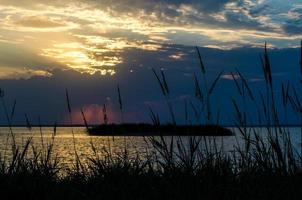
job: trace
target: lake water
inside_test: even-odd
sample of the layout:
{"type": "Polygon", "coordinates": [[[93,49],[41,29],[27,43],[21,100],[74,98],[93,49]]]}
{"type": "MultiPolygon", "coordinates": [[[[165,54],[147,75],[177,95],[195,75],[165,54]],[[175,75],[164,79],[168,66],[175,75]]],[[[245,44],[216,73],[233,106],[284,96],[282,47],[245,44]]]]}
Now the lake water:
{"type": "MultiPolygon", "coordinates": [[[[92,142],[99,154],[103,154],[105,153],[101,150],[110,148],[114,154],[118,153],[123,151],[126,145],[129,154],[135,155],[138,153],[144,155],[147,149],[152,151],[152,147],[148,141],[148,138],[140,137],[125,137],[91,136],[87,135],[85,128],[81,127],[58,127],[54,142],[54,152],[59,158],[62,163],[69,165],[73,163],[75,157],[74,154],[74,141],[75,141],[76,150],[81,160],[84,161],[89,157],[95,156],[91,145],[92,142]],[[72,131],[73,131],[75,139],[73,141],[73,136],[72,131]]],[[[15,136],[17,145],[23,146],[28,138],[32,138],[32,145],[38,148],[44,147],[51,142],[53,132],[53,128],[45,127],[42,128],[42,136],[39,128],[32,128],[32,130],[28,130],[27,128],[18,127],[14,127],[13,132],[15,136]]],[[[234,150],[234,146],[242,145],[243,143],[242,137],[237,128],[231,128],[235,134],[234,136],[213,137],[206,137],[213,144],[215,140],[217,146],[219,147],[223,146],[224,151],[230,151],[234,150]]],[[[0,130],[0,148],[1,158],[5,157],[10,158],[11,146],[12,139],[10,136],[10,129],[1,127],[0,130]]],[[[301,139],[300,128],[291,127],[286,129],[289,131],[294,147],[300,149],[301,143],[300,144],[301,139]]],[[[265,136],[265,128],[255,128],[265,136]]],[[[189,137],[182,137],[185,141],[189,137]]],[[[170,136],[166,138],[169,140],[170,136]]]]}

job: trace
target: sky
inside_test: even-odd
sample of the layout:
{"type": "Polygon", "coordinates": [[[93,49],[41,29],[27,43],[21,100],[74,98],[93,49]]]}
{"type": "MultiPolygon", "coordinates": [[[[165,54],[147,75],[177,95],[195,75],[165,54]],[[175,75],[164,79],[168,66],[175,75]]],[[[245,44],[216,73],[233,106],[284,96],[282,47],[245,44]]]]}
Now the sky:
{"type": "MultiPolygon", "coordinates": [[[[175,91],[175,105],[192,95],[192,73],[198,73],[198,62],[195,46],[199,46],[203,58],[209,70],[209,80],[221,70],[225,71],[221,79],[225,88],[220,88],[219,95],[226,91],[231,96],[231,82],[229,72],[237,68],[245,74],[251,83],[262,82],[259,55],[263,50],[264,42],[267,42],[274,59],[275,77],[284,80],[291,79],[296,76],[299,63],[299,54],[298,49],[302,35],[302,2],[298,0],[203,0],[111,0],[51,0],[47,1],[37,0],[0,0],[0,86],[5,92],[6,103],[9,107],[16,98],[17,104],[15,123],[23,123],[25,112],[35,121],[40,115],[46,124],[55,121],[67,123],[64,94],[66,87],[72,96],[75,122],[81,123],[81,119],[79,111],[82,106],[85,110],[91,123],[97,123],[104,103],[108,104],[112,121],[119,121],[119,116],[116,103],[116,84],[120,85],[127,107],[126,116],[129,121],[148,121],[148,106],[152,106],[161,112],[165,107],[152,73],[152,68],[165,70],[175,91]]],[[[0,121],[5,124],[5,117],[1,116],[0,121]]],[[[163,119],[169,118],[163,114],[163,119]]]]}

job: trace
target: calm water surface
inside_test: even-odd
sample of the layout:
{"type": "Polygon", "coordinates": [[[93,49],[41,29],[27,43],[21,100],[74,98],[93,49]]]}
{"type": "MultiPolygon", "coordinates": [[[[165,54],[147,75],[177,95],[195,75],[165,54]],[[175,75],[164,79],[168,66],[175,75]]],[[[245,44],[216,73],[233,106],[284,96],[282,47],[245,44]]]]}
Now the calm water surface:
{"type": "MultiPolygon", "coordinates": [[[[85,128],[79,127],[63,127],[57,127],[57,133],[54,140],[54,152],[59,158],[61,162],[70,165],[74,160],[74,145],[72,131],[74,132],[76,149],[81,160],[84,161],[89,157],[94,156],[91,143],[95,146],[97,151],[100,156],[104,156],[104,148],[108,150],[109,146],[114,154],[116,154],[123,151],[126,143],[127,150],[130,154],[135,155],[138,153],[144,155],[147,149],[152,151],[152,146],[147,142],[149,138],[139,137],[116,137],[100,136],[90,136],[86,133],[85,128]]],[[[16,127],[12,129],[16,139],[16,144],[23,146],[28,138],[32,138],[32,145],[38,148],[44,147],[51,142],[53,132],[53,128],[45,127],[42,128],[42,138],[39,128],[33,128],[31,131],[26,128],[16,127]]],[[[208,137],[209,141],[214,143],[214,139],[217,146],[221,148],[222,144],[225,151],[230,151],[234,150],[234,146],[242,145],[243,143],[242,137],[237,129],[231,128],[235,132],[235,136],[213,137],[208,137]]],[[[11,154],[10,153],[12,140],[10,136],[10,132],[8,128],[0,128],[0,152],[2,157],[10,158],[11,154]]],[[[294,147],[299,149],[301,145],[300,141],[301,137],[300,128],[294,128],[287,128],[290,133],[294,147]]],[[[261,128],[255,128],[265,136],[265,130],[261,128]]],[[[181,137],[184,141],[188,140],[188,137],[181,137]]],[[[171,137],[167,137],[168,141],[171,137]]]]}

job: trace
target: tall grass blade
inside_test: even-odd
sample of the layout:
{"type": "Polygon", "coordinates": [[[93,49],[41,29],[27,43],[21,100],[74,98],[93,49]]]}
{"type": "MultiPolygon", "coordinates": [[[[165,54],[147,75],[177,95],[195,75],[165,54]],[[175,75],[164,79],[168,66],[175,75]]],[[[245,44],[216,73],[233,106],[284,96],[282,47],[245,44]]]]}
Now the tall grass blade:
{"type": "Polygon", "coordinates": [[[89,128],[85,115],[83,110],[81,107],[81,112],[84,123],[84,124],[86,128],[87,131],[89,128]]]}
{"type": "Polygon", "coordinates": [[[271,68],[270,61],[267,49],[267,44],[265,41],[265,46],[263,58],[263,70],[265,74],[266,79],[269,84],[270,88],[272,88],[272,73],[271,68]]]}
{"type": "Polygon", "coordinates": [[[300,71],[302,77],[302,41],[301,39],[300,46],[300,71]]]}
{"type": "Polygon", "coordinates": [[[56,136],[57,132],[57,121],[56,123],[55,121],[53,130],[54,136],[56,136]]]}
{"type": "Polygon", "coordinates": [[[199,122],[200,121],[201,113],[192,102],[191,100],[189,103],[192,110],[194,114],[196,121],[199,122]]]}
{"type": "Polygon", "coordinates": [[[68,90],[67,89],[65,90],[67,105],[69,114],[70,113],[71,115],[72,109],[71,111],[71,106],[69,96],[68,90]]]}
{"type": "Polygon", "coordinates": [[[199,82],[197,78],[195,73],[194,74],[195,91],[195,97],[198,99],[202,102],[203,100],[203,96],[202,91],[200,87],[199,82]]]}
{"type": "Polygon", "coordinates": [[[30,131],[32,128],[32,126],[28,117],[27,114],[25,114],[26,126],[30,131]]]}
{"type": "Polygon", "coordinates": [[[240,88],[237,78],[234,74],[235,73],[231,72],[231,75],[236,87],[239,94],[241,97],[243,94],[242,89],[240,88]]]}
{"type": "Polygon", "coordinates": [[[10,116],[10,120],[12,123],[13,119],[15,112],[16,104],[16,100],[15,98],[13,105],[10,116]]]}
{"type": "Polygon", "coordinates": [[[8,108],[7,110],[6,104],[4,98],[4,92],[0,87],[0,97],[2,105],[5,115],[9,128],[12,139],[14,144],[15,144],[15,136],[13,132],[12,127],[11,121],[8,113],[8,108]]]}
{"type": "Polygon", "coordinates": [[[165,87],[158,75],[155,70],[155,69],[152,68],[152,70],[156,78],[158,83],[159,83],[161,90],[164,96],[166,96],[167,93],[166,92],[165,87]]]}
{"type": "Polygon", "coordinates": [[[153,125],[159,126],[160,125],[160,121],[158,113],[155,113],[151,107],[147,107],[149,108],[149,112],[150,114],[149,115],[152,121],[153,125]]]}
{"type": "Polygon", "coordinates": [[[220,78],[224,71],[222,70],[217,76],[213,82],[209,90],[209,94],[212,94],[214,90],[214,89],[218,82],[220,78]]]}
{"type": "Polygon", "coordinates": [[[168,95],[169,93],[169,88],[167,83],[165,74],[163,70],[160,70],[162,77],[162,82],[165,90],[168,95]]]}
{"type": "Polygon", "coordinates": [[[73,124],[72,113],[71,104],[68,91],[66,88],[65,92],[66,96],[67,105],[69,116],[70,123],[71,127],[72,137],[73,145],[76,161],[77,159],[77,163],[76,163],[78,167],[79,162],[78,164],[79,159],[78,161],[78,156],[76,148],[75,133],[74,135],[73,124]]]}
{"type": "Polygon", "coordinates": [[[199,61],[200,63],[200,67],[202,74],[205,74],[206,72],[205,67],[202,60],[200,52],[198,47],[196,45],[196,49],[198,56],[199,61]]]}
{"type": "Polygon", "coordinates": [[[103,104],[103,111],[102,109],[103,113],[103,121],[106,126],[108,124],[108,120],[107,113],[106,104],[103,104]]]}
{"type": "Polygon", "coordinates": [[[117,85],[118,97],[119,107],[121,115],[121,123],[124,123],[123,108],[123,104],[122,100],[121,95],[119,84],[117,85]]]}
{"type": "Polygon", "coordinates": [[[42,147],[43,150],[44,148],[44,141],[42,128],[41,121],[41,119],[39,115],[38,117],[39,129],[41,141],[42,147]]]}
{"type": "Polygon", "coordinates": [[[236,69],[236,70],[240,77],[242,81],[245,88],[247,89],[248,93],[249,96],[251,100],[255,101],[255,99],[252,91],[248,83],[246,78],[240,73],[238,69],[236,69]]]}

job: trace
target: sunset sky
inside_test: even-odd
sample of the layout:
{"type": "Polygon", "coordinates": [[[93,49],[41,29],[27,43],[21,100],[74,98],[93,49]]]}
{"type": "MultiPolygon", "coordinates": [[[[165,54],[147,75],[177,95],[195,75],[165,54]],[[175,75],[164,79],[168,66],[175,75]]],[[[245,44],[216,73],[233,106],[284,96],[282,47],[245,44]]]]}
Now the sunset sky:
{"type": "MultiPolygon", "coordinates": [[[[160,104],[158,89],[150,68],[165,68],[170,74],[170,79],[177,91],[175,95],[176,99],[189,97],[192,91],[188,89],[192,84],[185,85],[179,81],[191,80],[190,75],[199,68],[194,47],[199,46],[206,63],[213,73],[225,68],[226,73],[222,77],[228,86],[228,71],[235,67],[244,71],[251,82],[261,81],[258,55],[266,41],[271,49],[273,59],[275,54],[276,77],[292,77],[299,63],[298,50],[302,36],[302,0],[203,0],[153,0],[51,0],[47,1],[37,0],[0,0],[0,87],[6,90],[8,105],[16,98],[19,106],[15,122],[22,123],[24,113],[31,113],[33,120],[42,115],[47,123],[57,120],[65,122],[64,88],[70,89],[74,99],[75,114],[82,107],[92,114],[91,121],[95,122],[99,119],[92,113],[99,113],[102,103],[112,104],[112,120],[114,116],[115,86],[120,83],[129,107],[129,119],[135,121],[142,118],[139,112],[146,104],[155,106],[160,104]],[[138,85],[144,84],[144,88],[139,89],[138,85]],[[282,67],[280,63],[288,64],[282,67]],[[150,89],[147,94],[146,87],[150,89]]],[[[147,120],[148,115],[142,119],[147,120]]]]}

